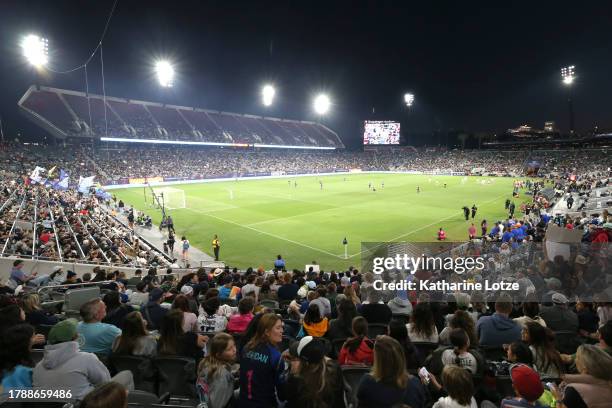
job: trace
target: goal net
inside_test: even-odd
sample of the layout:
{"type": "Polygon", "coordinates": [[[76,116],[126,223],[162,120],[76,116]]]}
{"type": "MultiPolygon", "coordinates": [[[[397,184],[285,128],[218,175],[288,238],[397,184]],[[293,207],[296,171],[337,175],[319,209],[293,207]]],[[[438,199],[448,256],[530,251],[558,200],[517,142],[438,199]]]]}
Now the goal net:
{"type": "Polygon", "coordinates": [[[164,204],[167,209],[175,209],[186,208],[186,203],[184,190],[170,187],[164,187],[162,188],[154,188],[153,190],[155,195],[159,198],[159,202],[164,204]],[[163,200],[161,199],[163,194],[163,200]]]}

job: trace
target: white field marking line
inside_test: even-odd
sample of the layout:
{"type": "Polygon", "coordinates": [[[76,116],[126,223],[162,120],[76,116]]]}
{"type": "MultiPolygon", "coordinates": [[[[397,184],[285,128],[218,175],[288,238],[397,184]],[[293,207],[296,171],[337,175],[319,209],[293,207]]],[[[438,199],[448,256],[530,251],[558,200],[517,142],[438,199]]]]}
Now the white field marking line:
{"type": "MultiPolygon", "coordinates": [[[[250,226],[259,225],[284,220],[295,218],[328,211],[337,209],[341,209],[343,210],[352,207],[363,205],[363,203],[354,204],[345,206],[333,206],[329,208],[323,209],[295,215],[291,216],[274,218],[260,221],[252,223],[245,225],[250,226]]],[[[335,256],[344,258],[344,253],[335,256]]],[[[404,202],[402,204],[412,204],[415,202],[404,202]]],[[[442,219],[437,222],[444,221],[447,219],[442,219]]],[[[401,184],[402,187],[408,184],[401,184]]],[[[420,230],[416,230],[412,232],[417,232],[420,230]]]]}
{"type": "Polygon", "coordinates": [[[211,212],[220,211],[232,209],[237,209],[241,207],[233,205],[232,204],[228,204],[218,201],[213,200],[206,198],[202,198],[197,196],[191,195],[187,195],[186,193],[186,197],[189,197],[197,201],[213,203],[223,207],[225,208],[216,208],[209,211],[211,212]]]}
{"type": "MultiPolygon", "coordinates": [[[[393,242],[399,239],[413,234],[426,228],[428,228],[441,222],[457,216],[457,214],[453,214],[443,218],[439,220],[416,229],[403,234],[399,236],[393,238],[386,242],[393,242]]],[[[503,194],[495,198],[480,205],[486,205],[494,202],[508,194],[503,194]]],[[[363,250],[350,256],[346,259],[349,259],[362,254],[364,252],[363,250]]],[[[370,249],[378,248],[385,243],[381,243],[381,244],[370,249]]],[[[463,215],[463,212],[460,212],[459,215],[463,215]]]]}
{"type": "Polygon", "coordinates": [[[200,213],[206,216],[234,225],[254,231],[260,234],[267,235],[277,239],[292,243],[296,245],[300,246],[335,257],[337,257],[336,255],[330,252],[314,247],[289,239],[270,233],[254,228],[250,226],[241,224],[215,216],[205,212],[198,210],[187,208],[188,210],[200,213]]]}
{"type": "MultiPolygon", "coordinates": [[[[322,203],[315,201],[309,201],[291,197],[291,194],[280,193],[282,194],[280,195],[276,195],[268,194],[253,192],[247,192],[246,194],[256,195],[259,196],[263,197],[280,199],[300,202],[317,205],[319,205],[322,203]],[[282,195],[287,195],[285,196],[282,195]]],[[[336,208],[344,208],[340,206],[338,207],[333,207],[336,208]]]]}

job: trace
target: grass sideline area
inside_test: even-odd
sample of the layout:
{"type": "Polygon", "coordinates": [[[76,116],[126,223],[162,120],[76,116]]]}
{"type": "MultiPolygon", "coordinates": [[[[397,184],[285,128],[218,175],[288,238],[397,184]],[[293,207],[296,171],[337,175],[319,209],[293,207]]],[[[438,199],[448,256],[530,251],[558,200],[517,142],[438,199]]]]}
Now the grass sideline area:
{"type": "MultiPolygon", "coordinates": [[[[505,200],[512,197],[513,178],[440,176],[377,173],[248,180],[177,185],[171,187],[184,190],[187,208],[171,210],[177,234],[175,252],[180,249],[180,236],[185,235],[194,246],[210,254],[213,234],[218,234],[221,241],[221,259],[230,265],[243,268],[263,266],[267,269],[272,267],[278,253],[287,261],[287,268],[301,268],[315,260],[326,270],[346,268],[351,265],[360,266],[361,242],[395,241],[434,242],[439,227],[446,229],[448,241],[467,241],[469,223],[464,220],[462,207],[475,205],[479,208],[474,223],[480,233],[480,222],[486,218],[491,229],[494,222],[508,217],[504,207],[505,200]],[[348,241],[348,259],[344,259],[344,248],[341,241],[346,237],[348,241]],[[370,182],[376,191],[367,188],[370,182]]],[[[145,204],[144,189],[140,187],[112,191],[128,205],[149,214],[157,225],[161,219],[161,210],[151,208],[151,193],[147,187],[145,204]]],[[[531,199],[522,193],[515,201],[517,215],[521,203],[531,199]]]]}

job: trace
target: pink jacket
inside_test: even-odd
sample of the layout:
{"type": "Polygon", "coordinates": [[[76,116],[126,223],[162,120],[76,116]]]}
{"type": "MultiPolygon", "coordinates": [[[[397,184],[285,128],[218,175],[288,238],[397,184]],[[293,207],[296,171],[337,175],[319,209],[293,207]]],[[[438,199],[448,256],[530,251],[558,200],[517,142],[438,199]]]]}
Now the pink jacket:
{"type": "Polygon", "coordinates": [[[244,315],[240,314],[236,314],[231,316],[228,323],[226,330],[231,333],[241,333],[245,331],[248,325],[253,318],[253,313],[249,313],[244,315]]]}

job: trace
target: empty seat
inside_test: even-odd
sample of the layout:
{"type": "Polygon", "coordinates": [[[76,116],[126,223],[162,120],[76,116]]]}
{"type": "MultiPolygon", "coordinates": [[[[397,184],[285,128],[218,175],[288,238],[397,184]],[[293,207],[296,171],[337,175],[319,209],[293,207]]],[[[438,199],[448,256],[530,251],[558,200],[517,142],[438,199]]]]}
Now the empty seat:
{"type": "Polygon", "coordinates": [[[153,360],[158,372],[159,383],[158,392],[159,395],[169,393],[171,397],[177,396],[191,398],[195,398],[196,363],[194,359],[185,357],[157,357],[153,360]]]}
{"type": "Polygon", "coordinates": [[[345,393],[345,400],[348,408],[353,408],[357,407],[357,389],[362,377],[366,374],[370,372],[371,368],[367,366],[356,366],[352,365],[350,366],[342,366],[341,368],[343,380],[343,384],[345,393]]]}
{"type": "Polygon", "coordinates": [[[135,386],[137,390],[145,391],[154,393],[157,391],[156,386],[157,374],[155,366],[150,358],[139,356],[113,354],[110,359],[111,365],[115,368],[117,372],[127,370],[132,372],[135,386]]]}
{"type": "Polygon", "coordinates": [[[388,328],[386,324],[376,323],[370,323],[372,324],[368,324],[368,337],[372,339],[374,339],[379,335],[386,335],[388,332],[388,328]]]}
{"type": "Polygon", "coordinates": [[[422,359],[425,359],[430,355],[439,347],[439,343],[427,342],[413,342],[413,344],[419,352],[421,356],[422,359]]]}

